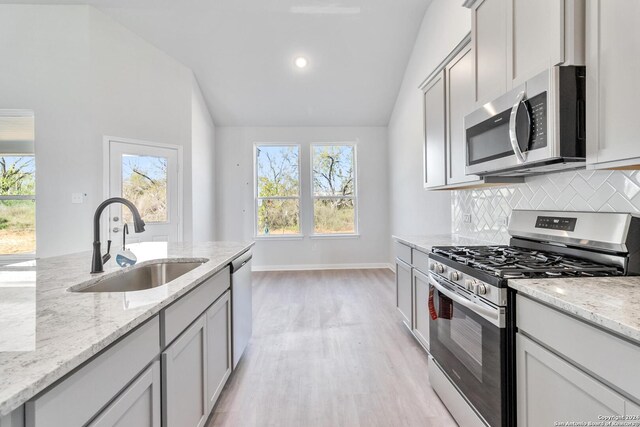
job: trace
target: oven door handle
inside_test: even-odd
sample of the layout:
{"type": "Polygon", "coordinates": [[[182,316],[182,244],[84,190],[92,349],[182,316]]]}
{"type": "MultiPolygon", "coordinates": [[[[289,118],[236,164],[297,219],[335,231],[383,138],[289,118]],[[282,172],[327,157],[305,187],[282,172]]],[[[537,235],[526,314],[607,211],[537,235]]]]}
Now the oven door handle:
{"type": "Polygon", "coordinates": [[[440,292],[452,300],[458,303],[472,311],[493,324],[501,328],[504,327],[504,322],[501,314],[499,310],[491,310],[478,305],[449,290],[440,284],[433,278],[432,273],[429,273],[429,283],[440,292]]]}
{"type": "Polygon", "coordinates": [[[517,116],[520,105],[522,104],[525,96],[525,91],[521,91],[517,96],[514,104],[511,110],[509,124],[509,136],[512,148],[515,155],[519,163],[525,163],[526,161],[527,153],[523,153],[521,149],[519,144],[516,130],[517,120],[517,116]]]}

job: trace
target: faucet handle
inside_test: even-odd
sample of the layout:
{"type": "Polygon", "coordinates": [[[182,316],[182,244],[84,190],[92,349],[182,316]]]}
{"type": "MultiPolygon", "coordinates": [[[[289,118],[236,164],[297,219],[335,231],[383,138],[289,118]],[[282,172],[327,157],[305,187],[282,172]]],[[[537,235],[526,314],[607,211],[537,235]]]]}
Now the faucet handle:
{"type": "Polygon", "coordinates": [[[102,256],[102,260],[103,264],[105,263],[111,258],[110,251],[112,241],[108,239],[107,244],[107,252],[102,256]]]}

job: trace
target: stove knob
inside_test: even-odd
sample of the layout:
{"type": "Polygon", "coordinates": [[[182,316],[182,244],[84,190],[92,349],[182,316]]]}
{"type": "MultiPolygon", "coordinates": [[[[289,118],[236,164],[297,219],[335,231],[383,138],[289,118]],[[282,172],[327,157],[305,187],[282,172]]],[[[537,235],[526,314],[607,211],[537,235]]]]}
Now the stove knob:
{"type": "Polygon", "coordinates": [[[441,264],[437,264],[435,268],[436,273],[443,274],[445,270],[445,267],[441,264]]]}
{"type": "Polygon", "coordinates": [[[466,279],[464,283],[465,283],[465,288],[469,291],[474,292],[475,286],[475,280],[471,279],[466,279]]]}
{"type": "Polygon", "coordinates": [[[429,269],[432,271],[436,270],[435,269],[435,263],[431,262],[429,265],[429,269]]]}
{"type": "Polygon", "coordinates": [[[486,286],[484,284],[480,283],[477,284],[476,293],[478,295],[485,295],[487,292],[486,286]]]}
{"type": "Polygon", "coordinates": [[[452,271],[449,276],[452,281],[456,281],[460,280],[461,277],[459,272],[455,271],[452,271]]]}

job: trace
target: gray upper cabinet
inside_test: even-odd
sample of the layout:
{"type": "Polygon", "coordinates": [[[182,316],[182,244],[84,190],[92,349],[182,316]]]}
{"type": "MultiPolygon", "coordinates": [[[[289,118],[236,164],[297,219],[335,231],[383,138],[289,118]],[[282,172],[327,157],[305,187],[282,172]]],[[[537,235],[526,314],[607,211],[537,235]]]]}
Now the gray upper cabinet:
{"type": "Polygon", "coordinates": [[[507,5],[507,16],[512,18],[507,20],[507,60],[508,84],[512,87],[519,85],[554,65],[562,64],[565,58],[564,29],[565,12],[564,1],[560,0],[508,0],[507,5]]]}
{"type": "Polygon", "coordinates": [[[171,345],[162,353],[163,369],[163,393],[164,427],[201,427],[205,425],[207,419],[209,407],[206,388],[207,382],[207,350],[206,319],[204,313],[171,345]]]}
{"type": "Polygon", "coordinates": [[[475,60],[475,104],[479,106],[503,94],[507,89],[506,37],[507,25],[507,0],[479,0],[472,7],[472,43],[475,60]]]}
{"type": "Polygon", "coordinates": [[[88,426],[91,427],[127,427],[131,426],[144,427],[161,427],[161,399],[160,362],[156,361],[145,371],[88,426]]]}
{"type": "Polygon", "coordinates": [[[483,105],[549,68],[556,65],[584,65],[585,57],[585,0],[478,0],[471,6],[472,16],[472,42],[475,60],[475,97],[476,107],[483,105]]]}
{"type": "Polygon", "coordinates": [[[445,113],[445,72],[443,70],[430,80],[428,84],[423,88],[424,96],[423,100],[424,110],[424,184],[425,188],[434,188],[446,186],[445,154],[445,122],[446,118],[445,113]]]}
{"type": "Polygon", "coordinates": [[[640,122],[635,115],[636,101],[640,96],[640,86],[637,81],[640,74],[640,2],[624,0],[588,0],[587,5],[587,145],[587,162],[591,167],[600,168],[630,167],[637,168],[640,163],[640,122]]]}
{"type": "Polygon", "coordinates": [[[230,293],[228,290],[224,295],[219,298],[206,312],[207,356],[207,377],[208,413],[212,410],[232,370],[231,347],[231,316],[230,293]]]}
{"type": "Polygon", "coordinates": [[[471,45],[466,45],[449,63],[445,68],[447,128],[446,136],[447,170],[447,185],[478,182],[480,177],[473,175],[466,175],[465,171],[466,163],[466,142],[464,124],[464,117],[474,110],[474,96],[473,57],[471,45]]]}

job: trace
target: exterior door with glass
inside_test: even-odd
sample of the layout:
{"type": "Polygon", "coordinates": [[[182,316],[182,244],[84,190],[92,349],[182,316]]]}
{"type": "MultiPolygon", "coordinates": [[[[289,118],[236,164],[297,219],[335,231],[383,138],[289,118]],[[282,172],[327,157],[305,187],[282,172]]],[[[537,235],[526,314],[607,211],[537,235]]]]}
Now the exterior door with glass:
{"type": "Polygon", "coordinates": [[[120,204],[111,204],[109,219],[109,235],[114,247],[121,245],[124,224],[128,224],[130,233],[127,237],[127,242],[156,241],[179,241],[181,237],[179,186],[180,182],[179,169],[180,154],[178,147],[142,142],[135,142],[112,139],[108,141],[109,148],[109,197],[123,197],[131,201],[138,209],[146,224],[145,232],[138,234],[134,233],[131,212],[120,204]]]}

